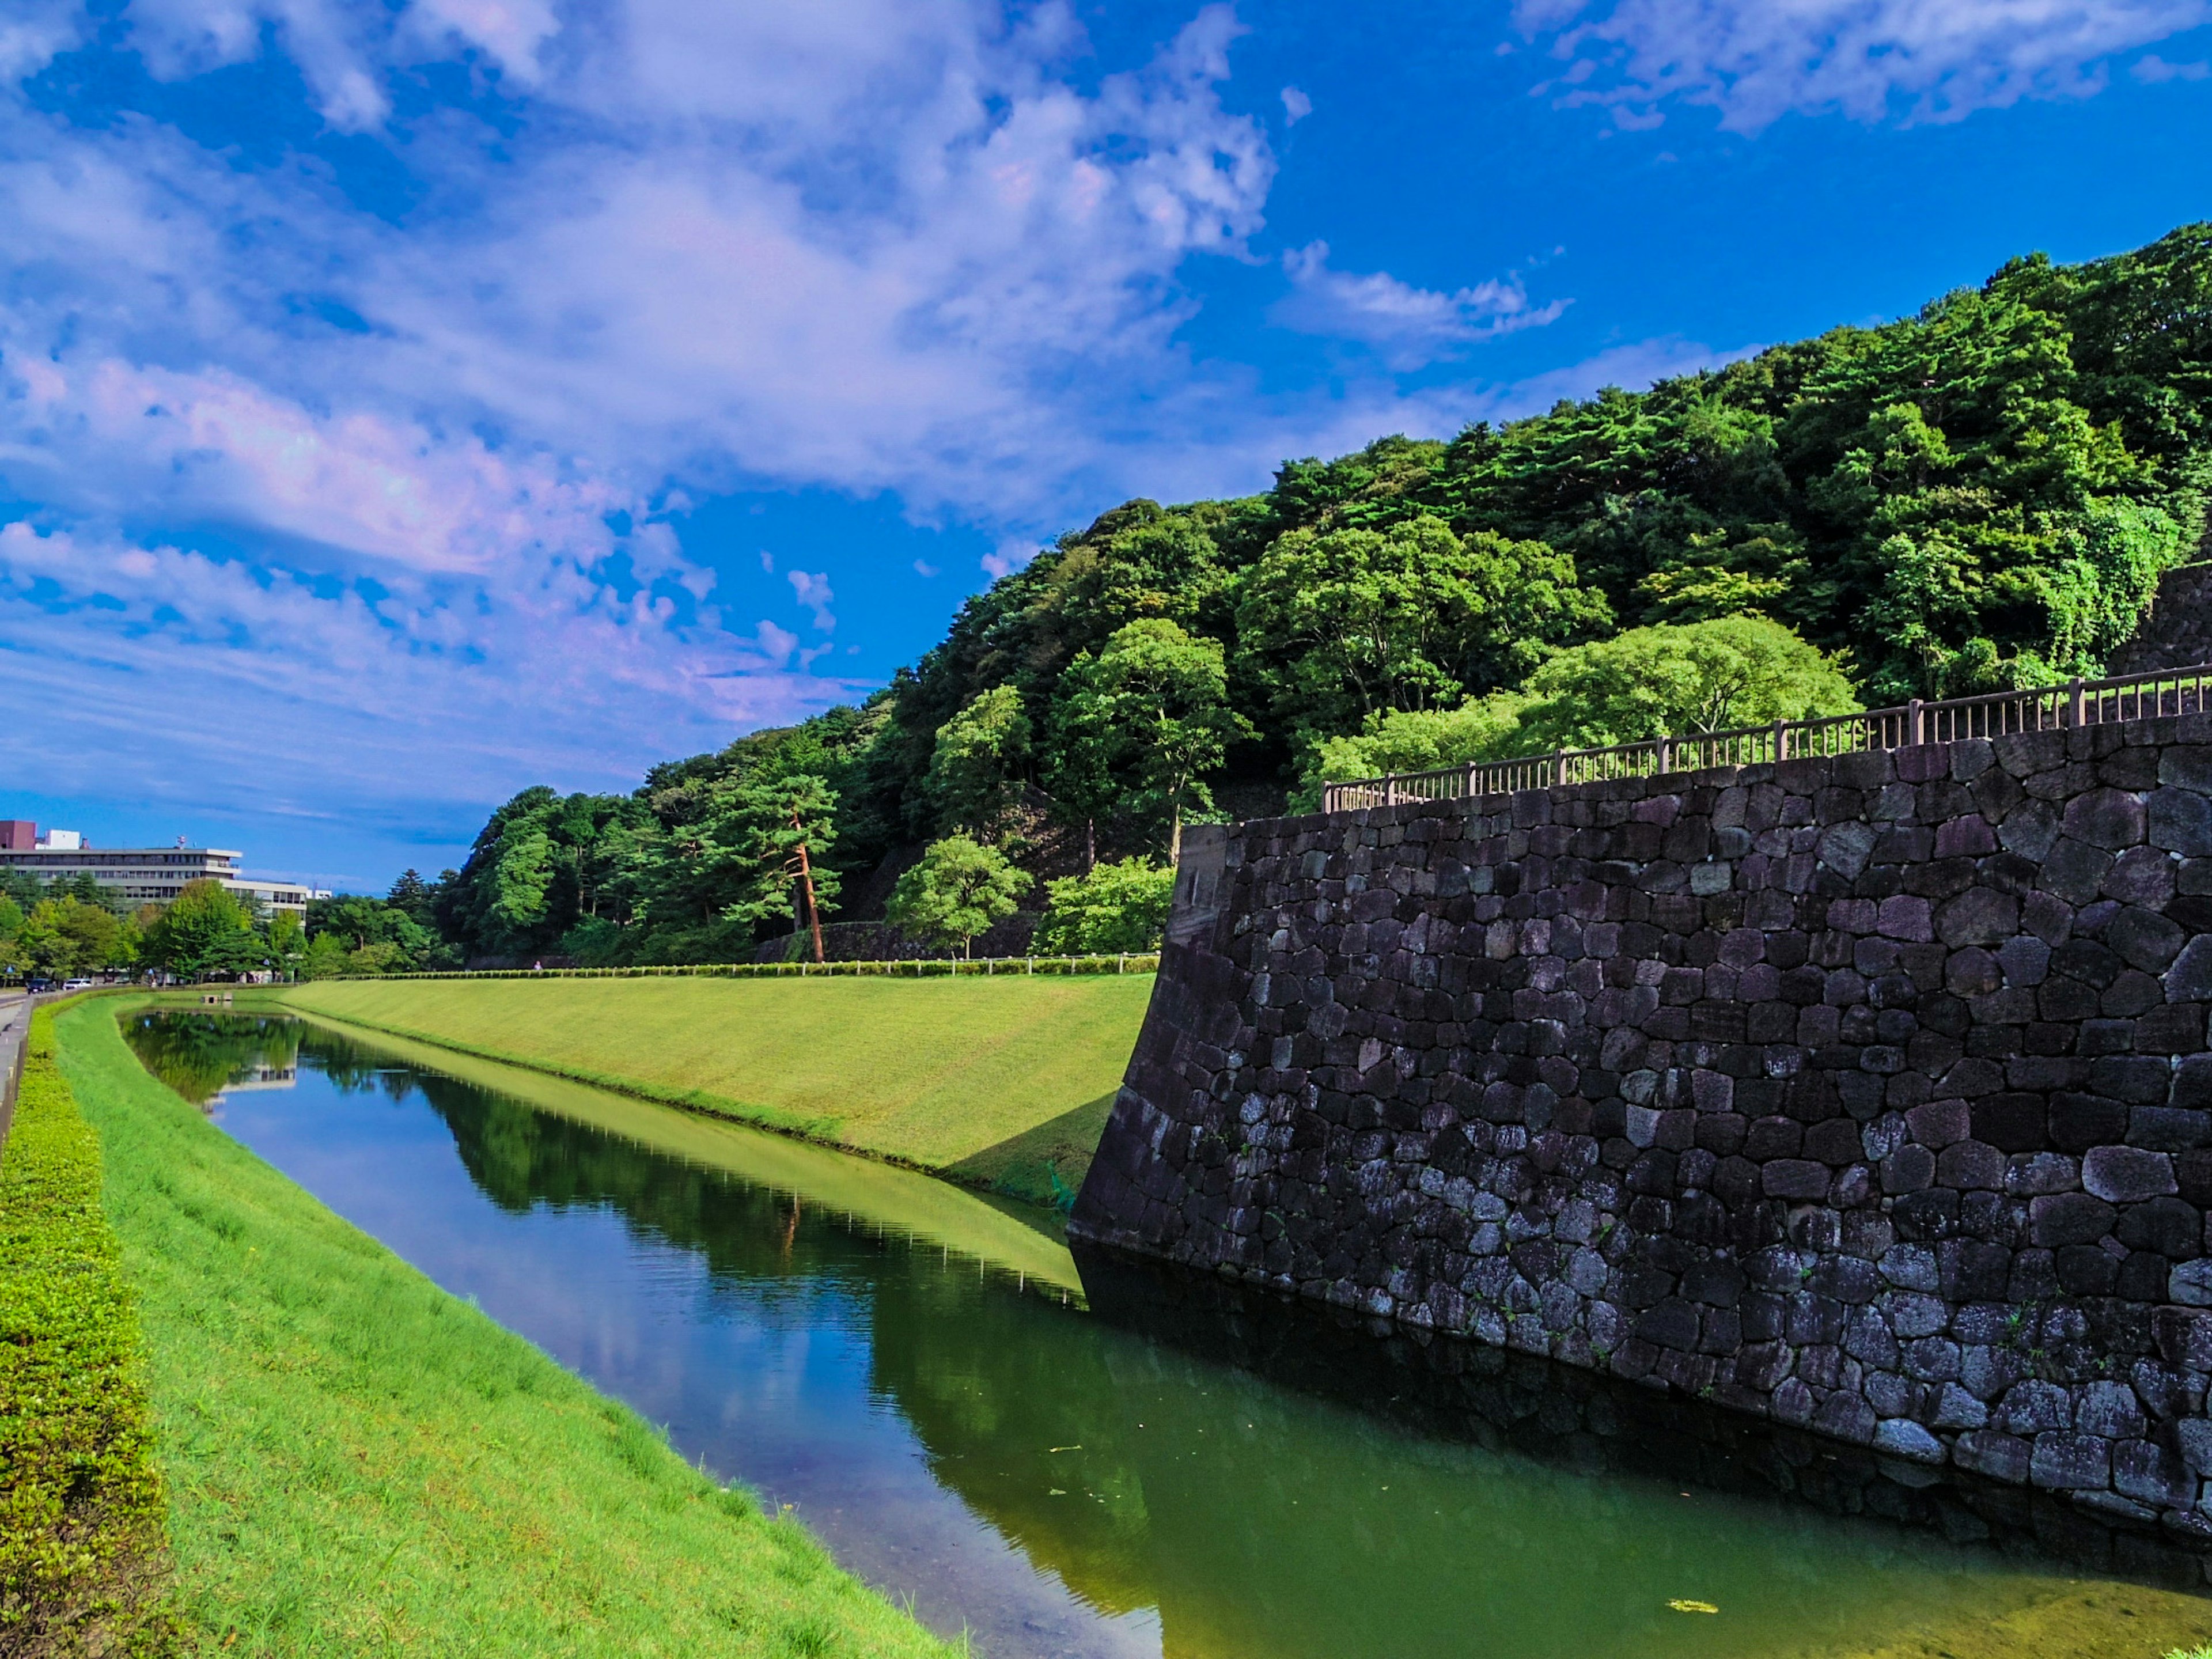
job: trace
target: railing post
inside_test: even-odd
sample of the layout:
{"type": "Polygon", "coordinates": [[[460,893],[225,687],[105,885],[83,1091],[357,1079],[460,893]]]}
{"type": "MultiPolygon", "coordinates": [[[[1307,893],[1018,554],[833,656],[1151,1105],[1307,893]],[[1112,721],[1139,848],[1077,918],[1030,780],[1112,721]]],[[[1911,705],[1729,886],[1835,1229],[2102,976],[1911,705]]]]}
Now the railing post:
{"type": "Polygon", "coordinates": [[[2076,675],[2070,680],[2069,724],[2077,728],[2086,723],[2086,703],[2083,678],[2076,675]]]}
{"type": "Polygon", "coordinates": [[[1773,750],[1774,763],[1778,766],[1786,757],[1787,721],[1778,718],[1774,724],[1773,738],[1773,750]]]}
{"type": "Polygon", "coordinates": [[[1466,794],[1468,799],[1474,799],[1480,795],[1480,763],[1470,762],[1466,768],[1466,794]]]}
{"type": "Polygon", "coordinates": [[[1565,781],[1565,757],[1564,750],[1555,749],[1553,757],[1553,779],[1554,787],[1564,787],[1565,781]]]}
{"type": "Polygon", "coordinates": [[[1662,735],[1656,739],[1656,772],[1663,775],[1669,770],[1670,750],[1671,742],[1669,737],[1662,735]]]}
{"type": "Polygon", "coordinates": [[[1908,706],[1907,736],[1906,746],[1919,746],[1924,740],[1924,705],[1922,698],[1915,697],[1910,700],[1908,706]]]}

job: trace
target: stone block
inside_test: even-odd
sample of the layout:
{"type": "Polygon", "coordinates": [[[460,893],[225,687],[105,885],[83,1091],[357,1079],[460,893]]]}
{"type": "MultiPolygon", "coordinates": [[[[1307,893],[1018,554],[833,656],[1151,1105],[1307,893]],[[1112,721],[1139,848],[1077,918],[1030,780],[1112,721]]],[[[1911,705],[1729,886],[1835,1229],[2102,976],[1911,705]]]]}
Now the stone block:
{"type": "Polygon", "coordinates": [[[2076,908],[2097,899],[2113,860],[2112,854],[2072,837],[2060,836],[2041,862],[2038,886],[2076,908]]]}
{"type": "Polygon", "coordinates": [[[2092,789],[2069,800],[2062,816],[2062,830],[2065,836],[2100,848],[2116,850],[2142,842],[2147,834],[2147,811],[2143,800],[2133,792],[2108,787],[2092,789]]]}
{"type": "Polygon", "coordinates": [[[2170,854],[2156,847],[2143,845],[2130,848],[2118,855],[2101,884],[2101,896],[2119,902],[2162,909],[2175,895],[2177,884],[2175,861],[2170,854]]]}
{"type": "Polygon", "coordinates": [[[2195,1501],[2197,1477],[2177,1452],[2147,1440],[2137,1439],[2118,1443],[2113,1448],[2113,1485],[2122,1495],[2155,1507],[2188,1507],[2195,1501]]]}
{"type": "Polygon", "coordinates": [[[2187,940],[2161,977],[2166,1000],[2171,1003],[2212,1001],[2212,934],[2203,934],[2187,940]]]}
{"type": "Polygon", "coordinates": [[[1942,1383],[1933,1422],[1936,1428],[1978,1430],[1985,1426],[1988,1420],[1987,1407],[1971,1393],[1954,1382],[1942,1383]]]}
{"type": "Polygon", "coordinates": [[[2090,1149],[2083,1158],[2082,1177],[2086,1192],[2112,1203],[2133,1203],[2178,1192],[2171,1156],[2128,1146],[2101,1146],[2090,1149]]]}
{"type": "Polygon", "coordinates": [[[2014,1155],[2008,1161],[2005,1190],[2010,1195],[2025,1198],[2072,1190],[2079,1185],[2079,1163],[2075,1158],[2055,1152],[2014,1155]]]}
{"type": "Polygon", "coordinates": [[[2094,1436],[2057,1431],[2038,1434],[2034,1440],[2029,1479],[2033,1485],[2053,1490],[2104,1490],[2111,1486],[2111,1443],[2094,1436]]]}
{"type": "Polygon", "coordinates": [[[2133,1389],[2124,1383],[2096,1381],[2081,1389],[2075,1408],[2073,1426],[2080,1432],[2113,1440],[2139,1437],[2146,1432],[2147,1425],[2133,1389]]]}
{"type": "Polygon", "coordinates": [[[2171,1269],[2166,1299],[2172,1303],[2191,1307],[2212,1308],[2212,1259],[2201,1258],[2177,1264],[2171,1269]]]}
{"type": "Polygon", "coordinates": [[[2030,1232],[2034,1244],[2045,1248],[2094,1243],[2110,1231],[2118,1215],[2112,1205],[2085,1192],[2037,1197],[2030,1201],[2030,1232]]]}
{"type": "Polygon", "coordinates": [[[1962,1468],[1995,1480],[2015,1485],[2024,1484],[2029,1480],[2032,1455],[2031,1443],[2014,1436],[1994,1431],[1970,1431],[1960,1435],[1954,1448],[1954,1460],[1962,1468]]]}
{"type": "Polygon", "coordinates": [[[2179,1196],[2168,1196],[2131,1206],[2122,1213],[2115,1235],[2130,1249],[2154,1253],[2172,1261],[2191,1261],[2203,1254],[2203,1223],[2201,1209],[2179,1196]]]}
{"type": "Polygon", "coordinates": [[[1945,1462],[1944,1446],[1928,1430],[1908,1418],[1891,1418],[1878,1422],[1873,1441],[1875,1449],[1917,1462],[1935,1465],[1945,1462]]]}
{"type": "Polygon", "coordinates": [[[1941,1185],[1963,1191],[1977,1190],[1995,1191],[2002,1189],[2007,1170],[2007,1156],[1994,1146],[1978,1140],[1966,1140],[1948,1147],[1938,1156],[1936,1182],[1941,1185]]]}
{"type": "Polygon", "coordinates": [[[2062,1091],[2051,1096],[2048,1113],[2048,1138],[2050,1144],[2064,1152],[2081,1154],[2094,1146],[2120,1140],[2124,1137],[2130,1110],[2126,1103],[2106,1097],[2062,1091]]]}
{"type": "Polygon", "coordinates": [[[2148,841],[2152,846],[2188,856],[2212,855],[2212,800],[2193,790],[2168,787],[2154,790],[2147,798],[2148,841]]]}
{"type": "Polygon", "coordinates": [[[2179,1451],[2186,1467],[2199,1476],[2212,1476],[2212,1422],[2200,1417],[2184,1419],[2176,1424],[2174,1431],[2179,1451]]]}
{"type": "Polygon", "coordinates": [[[1935,930],[1942,942],[1955,949],[1970,945],[1996,946],[2018,929],[2021,902],[2012,895],[1990,887],[1975,886],[1947,901],[1935,915],[1935,930]]]}
{"type": "Polygon", "coordinates": [[[2159,757],[2158,781],[2202,794],[2212,794],[2212,746],[2184,744],[2166,748],[2159,757]]]}
{"type": "Polygon", "coordinates": [[[2136,904],[2124,908],[2105,927],[2102,941],[2131,967],[2153,975],[2163,973],[2182,951],[2187,938],[2181,928],[2160,913],[2136,904]]]}
{"type": "Polygon", "coordinates": [[[2160,1356],[2168,1364],[2191,1372],[2212,1372],[2212,1311],[2170,1305],[2154,1310],[2152,1317],[2152,1334],[2160,1356]]]}

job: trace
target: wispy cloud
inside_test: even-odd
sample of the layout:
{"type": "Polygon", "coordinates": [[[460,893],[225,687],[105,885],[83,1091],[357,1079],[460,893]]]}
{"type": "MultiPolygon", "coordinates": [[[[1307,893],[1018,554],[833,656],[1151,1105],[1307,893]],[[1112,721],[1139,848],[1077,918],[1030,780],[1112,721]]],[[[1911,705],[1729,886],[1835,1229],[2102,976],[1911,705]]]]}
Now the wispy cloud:
{"type": "Polygon", "coordinates": [[[835,596],[825,573],[813,573],[794,570],[787,573],[796,602],[811,612],[816,629],[824,632],[835,631],[836,619],[830,609],[835,596]]]}
{"type": "Polygon", "coordinates": [[[1689,6],[1670,0],[1517,0],[1514,16],[1526,36],[1547,43],[1563,69],[1539,88],[1565,104],[1603,106],[1625,126],[1655,125],[1672,100],[1715,106],[1726,129],[1755,133],[1786,114],[1836,112],[1860,120],[1945,121],[2027,99],[2087,96],[2104,86],[2112,58],[2212,21],[2208,0],[1708,0],[1689,6]]]}
{"type": "MultiPolygon", "coordinates": [[[[1225,6],[1204,8],[1149,61],[1075,85],[1063,71],[1084,43],[1056,7],[1011,19],[971,0],[838,0],[805,8],[705,8],[638,0],[556,9],[541,0],[136,0],[107,25],[156,76],[177,81],[276,52],[296,64],[323,118],[419,172],[425,200],[404,216],[353,203],[310,156],[241,162],[145,117],[77,123],[0,90],[0,486],[33,504],[0,543],[0,677],[27,686],[65,664],[80,693],[8,741],[10,771],[64,793],[94,751],[149,799],[230,763],[234,738],[180,714],[170,735],[129,715],[160,686],[281,710],[287,782],[301,801],[360,799],[379,757],[419,799],[484,796],[538,774],[607,778],[685,742],[804,713],[854,689],[822,672],[788,617],[733,623],[665,517],[738,479],[896,495],[915,514],[959,516],[1019,539],[1143,458],[1079,416],[1103,393],[1173,398],[1190,368],[1172,342],[1188,312],[1174,279],[1187,258],[1244,252],[1274,174],[1261,127],[1220,102],[1237,23],[1225,6]],[[395,118],[393,91],[434,61],[464,62],[505,100],[498,142],[464,108],[395,118]]],[[[0,19],[0,70],[18,78],[91,35],[86,10],[51,3],[0,19]]],[[[788,571],[792,604],[823,635],[836,627],[830,571],[788,571]]]]}
{"type": "Polygon", "coordinates": [[[1328,244],[1317,240],[1285,253],[1283,260],[1292,289],[1270,313],[1279,324],[1310,333],[1358,341],[1374,348],[1393,368],[1413,369],[1504,333],[1550,324],[1566,310],[1565,300],[1533,307],[1518,279],[1491,280],[1449,293],[1414,287],[1385,272],[1354,274],[1330,268],[1328,244]]]}
{"type": "Polygon", "coordinates": [[[2149,85],[2174,82],[2196,82],[2212,77],[2212,64],[2203,60],[2178,63],[2168,62],[2157,54],[2148,54],[2131,65],[2130,72],[2137,80],[2149,85]]]}

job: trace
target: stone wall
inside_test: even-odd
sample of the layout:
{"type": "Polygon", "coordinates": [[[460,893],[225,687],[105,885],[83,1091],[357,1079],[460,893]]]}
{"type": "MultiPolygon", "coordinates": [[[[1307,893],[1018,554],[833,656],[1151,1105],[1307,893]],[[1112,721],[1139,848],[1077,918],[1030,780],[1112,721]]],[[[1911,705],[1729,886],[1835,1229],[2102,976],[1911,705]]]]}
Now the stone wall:
{"type": "Polygon", "coordinates": [[[2212,1149],[2212,718],[2192,717],[1237,826],[1193,837],[1153,1005],[1070,1228],[1078,1237],[1688,1394],[1894,1455],[2050,1490],[2108,1516],[2209,1540],[2212,1149]]]}

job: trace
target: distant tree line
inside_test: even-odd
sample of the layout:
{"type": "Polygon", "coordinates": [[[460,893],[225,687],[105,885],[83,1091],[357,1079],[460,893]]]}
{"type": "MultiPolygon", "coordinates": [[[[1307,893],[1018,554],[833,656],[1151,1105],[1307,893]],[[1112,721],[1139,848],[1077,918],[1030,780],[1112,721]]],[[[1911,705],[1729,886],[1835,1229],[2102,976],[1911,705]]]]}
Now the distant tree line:
{"type": "Polygon", "coordinates": [[[808,925],[800,847],[821,914],[878,915],[957,950],[1018,908],[1041,909],[1038,949],[1139,949],[1157,939],[1183,827],[1216,816],[1310,805],[1323,780],[2097,675],[2139,626],[2163,573],[2196,555],[2212,480],[2212,225],[2192,225],[2134,253],[2075,266],[2029,257],[1894,324],[1842,329],[1634,393],[1616,390],[1441,442],[1386,438],[1340,459],[1287,462],[1263,495],[1171,507],[1127,501],[967,601],[940,643],[868,702],[656,767],[627,795],[525,790],[491,815],[459,869],[312,910],[301,971],[372,971],[492,957],[612,963],[727,960],[808,925]]]}

